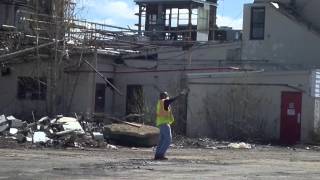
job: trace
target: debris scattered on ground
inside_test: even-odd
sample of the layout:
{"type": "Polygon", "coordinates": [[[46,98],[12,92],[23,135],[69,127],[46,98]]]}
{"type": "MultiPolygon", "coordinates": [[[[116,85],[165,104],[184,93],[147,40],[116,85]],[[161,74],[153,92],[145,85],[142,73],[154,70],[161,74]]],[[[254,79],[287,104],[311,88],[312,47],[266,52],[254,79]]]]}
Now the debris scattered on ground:
{"type": "Polygon", "coordinates": [[[7,121],[6,117],[3,115],[1,115],[0,118],[0,125],[6,123],[7,121]]]}
{"type": "Polygon", "coordinates": [[[7,120],[5,116],[3,115],[1,115],[0,118],[0,133],[8,129],[9,127],[8,121],[7,120]]]}
{"type": "Polygon", "coordinates": [[[172,148],[201,148],[214,150],[219,149],[231,149],[229,148],[236,149],[251,149],[256,146],[246,143],[242,142],[238,143],[233,143],[226,141],[219,141],[214,139],[206,138],[190,138],[178,135],[173,137],[173,142],[171,145],[172,148]]]}
{"type": "Polygon", "coordinates": [[[230,143],[228,146],[228,147],[236,149],[250,149],[253,147],[251,145],[243,142],[239,143],[230,143]]]}
{"type": "Polygon", "coordinates": [[[8,116],[7,119],[9,123],[11,128],[20,128],[26,125],[26,123],[25,123],[21,120],[17,119],[13,116],[8,116]]]}
{"type": "Polygon", "coordinates": [[[66,117],[60,117],[62,118],[58,118],[51,121],[54,123],[57,123],[62,124],[64,130],[67,131],[74,132],[78,134],[85,134],[85,133],[83,129],[80,124],[76,118],[66,117]]]}
{"type": "Polygon", "coordinates": [[[108,143],[107,148],[114,150],[117,150],[118,148],[114,145],[109,144],[108,143]]]}
{"type": "Polygon", "coordinates": [[[127,124],[112,124],[104,127],[104,134],[105,138],[117,144],[138,147],[151,147],[156,145],[158,141],[159,137],[159,129],[155,127],[144,125],[134,126],[127,124]]]}
{"type": "MultiPolygon", "coordinates": [[[[152,147],[157,145],[159,137],[159,130],[158,128],[137,123],[127,122],[117,118],[113,118],[109,121],[105,121],[111,119],[103,116],[99,119],[88,116],[89,117],[75,115],[75,117],[65,117],[61,115],[52,118],[48,117],[43,117],[36,120],[34,117],[31,122],[22,120],[12,116],[0,115],[0,148],[31,147],[37,147],[41,146],[46,147],[54,147],[58,148],[69,147],[75,147],[81,149],[88,147],[97,148],[101,147],[117,151],[118,147],[110,144],[116,144],[133,147],[132,150],[138,150],[139,147],[152,147]],[[111,124],[114,120],[117,119],[116,122],[121,124],[111,124]]],[[[213,150],[220,149],[248,149],[257,148],[256,145],[242,142],[233,143],[226,141],[220,141],[208,138],[188,138],[184,136],[173,136],[173,142],[170,146],[177,149],[182,148],[200,148],[213,150]]],[[[290,149],[295,150],[296,148],[308,150],[319,150],[319,146],[303,145],[298,145],[295,147],[287,147],[290,149]]],[[[266,145],[268,148],[270,145],[266,145]]]]}
{"type": "MultiPolygon", "coordinates": [[[[78,148],[91,147],[106,147],[110,149],[117,149],[117,147],[112,145],[107,145],[107,144],[104,138],[103,129],[103,123],[97,123],[81,117],[81,119],[70,117],[66,117],[59,115],[53,118],[43,117],[38,120],[33,119],[32,123],[18,119],[13,116],[0,115],[0,133],[1,147],[6,147],[15,142],[20,143],[25,145],[30,144],[35,146],[56,147],[74,147],[78,148]]],[[[10,145],[14,147],[19,145],[12,145],[10,145]]]]}
{"type": "Polygon", "coordinates": [[[12,135],[14,135],[18,133],[18,129],[14,128],[10,128],[9,133],[12,135]]]}
{"type": "Polygon", "coordinates": [[[45,133],[41,131],[37,131],[39,132],[34,132],[33,137],[33,143],[45,143],[49,141],[50,140],[47,136],[46,133],[45,133]]]}

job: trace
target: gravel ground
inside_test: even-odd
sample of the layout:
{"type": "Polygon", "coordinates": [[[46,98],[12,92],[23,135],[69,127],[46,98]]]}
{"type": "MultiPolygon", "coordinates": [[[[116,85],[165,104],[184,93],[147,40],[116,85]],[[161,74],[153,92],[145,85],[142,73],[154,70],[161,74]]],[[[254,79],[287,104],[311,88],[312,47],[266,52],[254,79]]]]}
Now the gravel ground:
{"type": "Polygon", "coordinates": [[[28,149],[21,147],[8,148],[0,149],[0,179],[92,179],[169,179],[250,179],[259,180],[280,179],[301,180],[320,179],[320,151],[314,147],[300,147],[294,148],[267,146],[255,146],[251,149],[240,149],[220,148],[216,149],[204,148],[192,148],[188,147],[182,148],[171,148],[168,153],[169,161],[156,161],[152,160],[153,152],[153,148],[120,148],[116,150],[108,149],[44,149],[35,148],[28,149]]]}

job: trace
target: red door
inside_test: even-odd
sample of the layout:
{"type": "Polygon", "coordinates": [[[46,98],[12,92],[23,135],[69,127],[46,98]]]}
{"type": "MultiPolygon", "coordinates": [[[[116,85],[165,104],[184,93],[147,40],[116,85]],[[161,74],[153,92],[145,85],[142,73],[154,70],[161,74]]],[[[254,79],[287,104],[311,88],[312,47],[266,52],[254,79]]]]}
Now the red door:
{"type": "Polygon", "coordinates": [[[300,141],[301,119],[302,97],[302,93],[298,92],[282,92],[281,105],[281,116],[280,135],[280,139],[283,144],[287,144],[291,145],[295,144],[300,141]]]}

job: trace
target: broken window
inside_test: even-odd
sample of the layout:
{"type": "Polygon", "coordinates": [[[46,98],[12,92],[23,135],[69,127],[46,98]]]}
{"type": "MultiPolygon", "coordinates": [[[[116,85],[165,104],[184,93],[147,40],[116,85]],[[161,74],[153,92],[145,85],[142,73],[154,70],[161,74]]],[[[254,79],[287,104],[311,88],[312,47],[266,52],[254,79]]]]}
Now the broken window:
{"type": "Polygon", "coordinates": [[[174,8],[172,9],[171,20],[171,27],[177,27],[178,25],[178,8],[174,8]]]}
{"type": "Polygon", "coordinates": [[[179,25],[188,25],[189,23],[189,10],[187,9],[179,9],[179,25]]]}
{"type": "Polygon", "coordinates": [[[105,110],[105,100],[106,96],[105,95],[106,89],[106,85],[101,83],[97,83],[96,85],[95,102],[95,112],[104,112],[105,110]]]}
{"type": "Polygon", "coordinates": [[[146,13],[144,12],[142,12],[141,23],[141,30],[145,30],[146,17],[146,13]]]}
{"type": "Polygon", "coordinates": [[[192,9],[191,24],[193,25],[197,25],[198,15],[198,9],[192,9]]]}
{"type": "Polygon", "coordinates": [[[214,38],[214,40],[219,41],[226,41],[227,39],[227,32],[224,30],[215,30],[214,33],[215,33],[214,38]]]}
{"type": "Polygon", "coordinates": [[[150,14],[149,17],[149,23],[150,25],[154,25],[157,24],[157,15],[155,14],[150,14]]]}
{"type": "Polygon", "coordinates": [[[265,7],[253,7],[251,10],[251,26],[250,39],[253,40],[262,40],[264,39],[265,25],[265,7]]]}
{"type": "Polygon", "coordinates": [[[46,99],[47,87],[46,85],[47,81],[45,77],[39,77],[41,78],[35,77],[36,78],[30,77],[18,77],[18,90],[17,95],[18,99],[25,100],[44,100],[46,99]]]}
{"type": "Polygon", "coordinates": [[[144,109],[144,104],[143,87],[140,85],[128,85],[127,88],[127,95],[126,112],[128,114],[141,114],[144,112],[143,107],[144,109]]]}
{"type": "Polygon", "coordinates": [[[170,9],[166,9],[165,23],[166,26],[170,26],[170,18],[171,10],[170,9]]]}

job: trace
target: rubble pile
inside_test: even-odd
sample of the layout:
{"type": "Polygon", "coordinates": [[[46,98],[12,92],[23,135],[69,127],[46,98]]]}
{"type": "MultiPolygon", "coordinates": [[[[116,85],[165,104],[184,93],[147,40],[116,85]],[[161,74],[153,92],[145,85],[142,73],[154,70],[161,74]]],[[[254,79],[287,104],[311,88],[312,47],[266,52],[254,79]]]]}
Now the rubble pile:
{"type": "Polygon", "coordinates": [[[82,121],[81,124],[77,118],[70,117],[58,116],[54,118],[44,117],[38,120],[31,123],[26,122],[18,119],[12,116],[0,115],[0,134],[2,142],[11,142],[14,140],[19,143],[30,143],[36,145],[48,147],[76,147],[80,148],[85,147],[100,147],[106,145],[102,131],[103,127],[95,125],[91,122],[82,121]],[[101,131],[94,131],[99,130],[101,131]]]}

